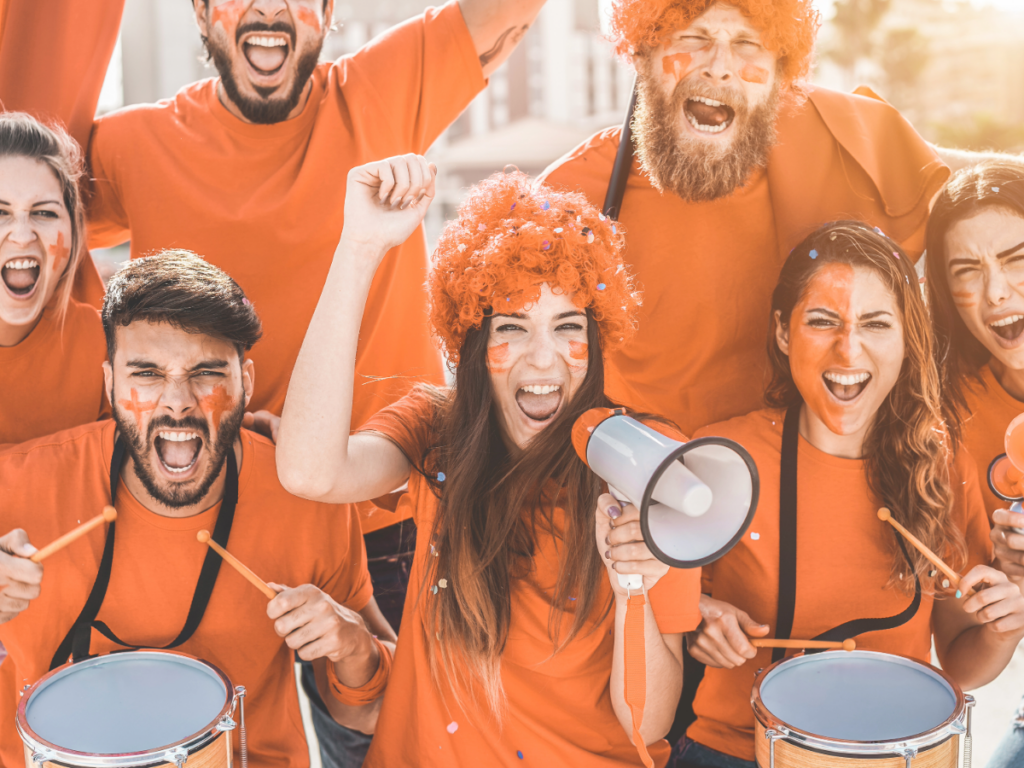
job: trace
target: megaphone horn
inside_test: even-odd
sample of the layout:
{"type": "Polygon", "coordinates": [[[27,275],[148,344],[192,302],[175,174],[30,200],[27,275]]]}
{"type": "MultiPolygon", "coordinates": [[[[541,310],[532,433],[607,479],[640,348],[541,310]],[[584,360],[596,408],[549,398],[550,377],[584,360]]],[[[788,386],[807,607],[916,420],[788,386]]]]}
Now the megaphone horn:
{"type": "Polygon", "coordinates": [[[1005,453],[995,457],[989,466],[988,473],[989,487],[998,498],[1011,503],[1024,501],[1024,429],[1024,413],[1011,420],[1004,436],[1005,453]]]}
{"type": "MultiPolygon", "coordinates": [[[[719,437],[705,437],[690,441],[674,430],[656,423],[645,424],[627,415],[625,409],[595,408],[584,413],[575,423],[572,436],[574,446],[581,459],[608,484],[611,494],[638,507],[644,541],[658,560],[675,568],[694,568],[710,563],[726,554],[746,532],[755,514],[759,490],[757,467],[745,449],[733,441],[719,437]]],[[[620,582],[624,587],[639,588],[643,581],[637,576],[627,580],[620,573],[620,582]]]]}

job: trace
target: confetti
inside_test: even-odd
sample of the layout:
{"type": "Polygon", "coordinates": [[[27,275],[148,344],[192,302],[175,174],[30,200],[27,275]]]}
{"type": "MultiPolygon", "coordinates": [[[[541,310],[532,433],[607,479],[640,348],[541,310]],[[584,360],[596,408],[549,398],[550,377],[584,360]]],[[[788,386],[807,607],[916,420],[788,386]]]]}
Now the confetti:
{"type": "Polygon", "coordinates": [[[760,536],[760,534],[756,532],[751,532],[749,537],[753,540],[759,540],[760,536]]]}
{"type": "Polygon", "coordinates": [[[517,204],[517,203],[514,202],[511,206],[510,210],[514,210],[517,204]]]}
{"type": "Polygon", "coordinates": [[[478,232],[482,232],[486,231],[486,226],[482,223],[481,222],[478,226],[478,232]]]}
{"type": "Polygon", "coordinates": [[[542,210],[546,210],[545,211],[550,209],[550,206],[549,201],[545,200],[542,205],[542,210]]]}
{"type": "Polygon", "coordinates": [[[458,722],[452,721],[447,727],[446,729],[449,734],[454,734],[458,729],[458,722]]]}
{"type": "Polygon", "coordinates": [[[587,240],[588,244],[592,244],[595,240],[595,236],[592,231],[587,236],[587,240]]]}
{"type": "Polygon", "coordinates": [[[1000,187],[995,187],[995,186],[991,188],[993,193],[994,193],[998,194],[1000,191],[1000,187]]]}
{"type": "Polygon", "coordinates": [[[898,259],[900,258],[899,253],[894,251],[893,254],[896,259],[898,259]]]}
{"type": "Polygon", "coordinates": [[[809,254],[810,258],[815,260],[818,256],[818,251],[814,249],[812,249],[809,254]]]}
{"type": "Polygon", "coordinates": [[[571,601],[575,601],[578,599],[575,597],[569,597],[569,600],[571,601]]]}
{"type": "Polygon", "coordinates": [[[557,235],[557,233],[561,233],[565,230],[562,227],[558,227],[553,230],[557,235]]]}
{"type": "Polygon", "coordinates": [[[606,287],[605,283],[598,283],[596,287],[598,291],[602,291],[606,289],[606,287]]]}
{"type": "Polygon", "coordinates": [[[947,589],[950,585],[950,581],[947,579],[943,579],[942,583],[942,587],[947,589]]]}
{"type": "Polygon", "coordinates": [[[444,482],[446,479],[446,475],[442,472],[438,472],[436,476],[438,482],[444,482]]]}
{"type": "Polygon", "coordinates": [[[524,756],[522,751],[521,750],[517,750],[517,756],[520,760],[524,759],[524,756]]]}
{"type": "Polygon", "coordinates": [[[467,248],[466,244],[462,243],[460,243],[457,247],[457,249],[460,253],[465,252],[466,248],[467,248]]]}
{"type": "Polygon", "coordinates": [[[250,306],[251,304],[250,300],[247,298],[243,298],[242,301],[243,304],[247,306],[250,306]]]}
{"type": "Polygon", "coordinates": [[[435,594],[435,596],[438,592],[438,586],[436,585],[435,584],[432,588],[432,594],[435,594]]]}
{"type": "Polygon", "coordinates": [[[837,237],[837,233],[834,232],[830,234],[830,241],[835,241],[837,237]]]}
{"type": "Polygon", "coordinates": [[[616,224],[612,224],[612,230],[613,234],[617,234],[616,224]]]}
{"type": "Polygon", "coordinates": [[[876,227],[873,227],[874,231],[880,235],[884,236],[884,234],[880,228],[876,227]]]}
{"type": "Polygon", "coordinates": [[[439,580],[439,585],[441,589],[447,588],[448,583],[447,579],[443,578],[439,580]]]}
{"type": "Polygon", "coordinates": [[[938,570],[934,569],[929,572],[929,577],[934,577],[937,575],[937,571],[938,570]]]}
{"type": "Polygon", "coordinates": [[[547,250],[550,248],[550,244],[548,240],[543,240],[542,243],[543,250],[547,250]]]}
{"type": "Polygon", "coordinates": [[[605,221],[607,217],[602,213],[599,213],[599,220],[601,221],[605,221]]]}

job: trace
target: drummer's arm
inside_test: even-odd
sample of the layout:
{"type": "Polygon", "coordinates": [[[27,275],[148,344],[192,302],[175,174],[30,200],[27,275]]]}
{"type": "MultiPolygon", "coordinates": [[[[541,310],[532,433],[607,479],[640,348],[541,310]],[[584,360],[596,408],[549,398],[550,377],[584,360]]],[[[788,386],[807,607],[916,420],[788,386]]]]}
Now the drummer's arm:
{"type": "Polygon", "coordinates": [[[942,668],[964,689],[971,690],[993,681],[1008,664],[1017,645],[1024,637],[1024,599],[1018,586],[1008,580],[1005,574],[987,566],[975,566],[962,578],[959,588],[966,597],[958,599],[952,596],[940,597],[935,600],[932,617],[936,651],[942,668]],[[975,585],[979,591],[970,594],[975,585]]]}

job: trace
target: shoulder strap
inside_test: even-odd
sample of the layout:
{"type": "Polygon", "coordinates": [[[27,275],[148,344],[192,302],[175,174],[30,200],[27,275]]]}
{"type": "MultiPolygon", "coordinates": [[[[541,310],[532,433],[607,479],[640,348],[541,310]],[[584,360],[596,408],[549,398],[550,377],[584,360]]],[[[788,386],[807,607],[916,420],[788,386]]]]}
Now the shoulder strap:
{"type": "Polygon", "coordinates": [[[637,98],[636,86],[635,81],[622,129],[621,136],[603,206],[603,214],[613,219],[618,219],[634,155],[631,124],[637,98]]]}
{"type": "MultiPolygon", "coordinates": [[[[797,547],[797,474],[799,435],[799,418],[802,402],[789,407],[784,418],[781,455],[779,503],[779,558],[778,603],[775,638],[788,639],[792,630],[795,610],[797,547]]],[[[777,648],[772,651],[772,661],[776,662],[784,657],[785,649],[777,648]]]]}

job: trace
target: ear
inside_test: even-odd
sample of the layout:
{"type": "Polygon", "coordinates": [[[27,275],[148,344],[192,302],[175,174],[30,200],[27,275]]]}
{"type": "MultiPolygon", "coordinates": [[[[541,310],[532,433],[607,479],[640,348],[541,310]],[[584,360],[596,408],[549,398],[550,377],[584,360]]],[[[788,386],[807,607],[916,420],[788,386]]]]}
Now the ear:
{"type": "Polygon", "coordinates": [[[788,327],[781,322],[781,311],[777,310],[774,313],[774,321],[776,341],[778,347],[781,352],[787,356],[789,355],[789,336],[788,327]]]}
{"type": "Polygon", "coordinates": [[[326,32],[331,29],[334,20],[335,0],[326,0],[323,10],[324,16],[324,28],[326,32]]]}
{"type": "Polygon", "coordinates": [[[195,20],[201,36],[205,38],[209,38],[209,29],[207,19],[208,6],[211,0],[193,0],[195,20]]]}
{"type": "Polygon", "coordinates": [[[254,369],[254,363],[251,359],[247,358],[243,361],[241,371],[245,404],[247,407],[253,395],[255,378],[254,369]]]}

